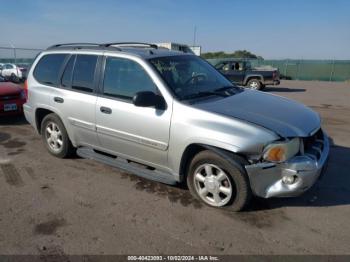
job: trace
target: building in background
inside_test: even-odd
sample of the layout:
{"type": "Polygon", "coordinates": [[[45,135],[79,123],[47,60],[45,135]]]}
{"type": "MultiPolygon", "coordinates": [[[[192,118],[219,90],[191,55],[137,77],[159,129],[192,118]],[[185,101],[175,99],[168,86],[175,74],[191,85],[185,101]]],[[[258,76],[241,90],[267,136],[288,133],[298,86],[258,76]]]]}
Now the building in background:
{"type": "Polygon", "coordinates": [[[201,46],[189,46],[185,44],[176,43],[170,42],[166,43],[154,43],[159,47],[166,48],[170,50],[183,51],[181,52],[196,54],[194,55],[200,56],[201,52],[201,46]]]}

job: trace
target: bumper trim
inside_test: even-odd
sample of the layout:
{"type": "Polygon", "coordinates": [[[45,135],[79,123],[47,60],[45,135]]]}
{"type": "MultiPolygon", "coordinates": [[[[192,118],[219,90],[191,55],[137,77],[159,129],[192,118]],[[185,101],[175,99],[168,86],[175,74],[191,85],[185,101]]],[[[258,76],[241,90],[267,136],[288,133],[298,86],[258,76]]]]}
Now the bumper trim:
{"type": "Polygon", "coordinates": [[[313,186],[313,185],[320,176],[327,161],[329,153],[329,143],[327,135],[323,132],[324,136],[323,142],[324,142],[322,153],[318,160],[307,155],[295,156],[287,162],[278,164],[270,163],[261,163],[250,165],[246,165],[245,167],[249,177],[252,190],[255,195],[265,198],[276,197],[287,197],[298,196],[313,186]],[[296,179],[293,184],[289,185],[282,182],[282,176],[291,174],[291,171],[295,172],[296,179]]]}

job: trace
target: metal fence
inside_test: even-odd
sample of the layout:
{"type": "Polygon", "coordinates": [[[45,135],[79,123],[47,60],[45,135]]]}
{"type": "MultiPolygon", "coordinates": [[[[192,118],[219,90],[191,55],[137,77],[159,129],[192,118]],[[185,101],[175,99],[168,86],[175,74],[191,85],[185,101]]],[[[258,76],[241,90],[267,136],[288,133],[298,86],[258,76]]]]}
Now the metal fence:
{"type": "Polygon", "coordinates": [[[4,63],[25,64],[31,64],[38,53],[42,51],[42,49],[26,48],[18,48],[13,46],[11,47],[6,47],[0,46],[0,63],[4,63]]]}
{"type": "MultiPolygon", "coordinates": [[[[350,60],[292,60],[288,59],[280,60],[267,60],[249,59],[253,67],[272,66],[270,67],[278,68],[281,74],[282,78],[296,80],[309,80],[332,81],[350,81],[350,60]]],[[[0,46],[0,63],[10,63],[26,65],[30,65],[38,53],[42,51],[41,49],[9,47],[4,47],[0,46]]],[[[222,61],[231,59],[208,59],[208,61],[214,65],[222,61]]]]}
{"type": "MultiPolygon", "coordinates": [[[[283,79],[302,80],[308,80],[331,81],[350,81],[350,60],[293,60],[289,59],[279,60],[267,60],[249,59],[253,67],[257,67],[270,66],[279,69],[281,75],[283,79]]],[[[214,65],[222,61],[231,59],[208,59],[209,62],[214,65]]]]}

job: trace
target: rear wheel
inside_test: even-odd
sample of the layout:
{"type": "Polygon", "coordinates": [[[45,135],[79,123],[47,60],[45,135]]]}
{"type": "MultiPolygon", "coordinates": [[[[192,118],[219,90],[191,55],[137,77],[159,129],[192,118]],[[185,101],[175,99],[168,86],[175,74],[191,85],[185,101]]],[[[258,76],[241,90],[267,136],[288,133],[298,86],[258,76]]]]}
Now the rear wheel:
{"type": "Polygon", "coordinates": [[[56,114],[53,113],[48,115],[43,119],[41,127],[41,132],[42,138],[49,152],[53,155],[60,158],[65,158],[69,156],[74,152],[74,148],[69,138],[66,130],[61,120],[56,114]]]}
{"type": "Polygon", "coordinates": [[[251,196],[251,192],[249,182],[244,170],[237,167],[212,151],[207,150],[201,152],[195,156],[191,162],[187,179],[188,186],[192,194],[198,199],[202,201],[206,204],[213,207],[229,209],[233,211],[240,211],[249,203],[251,196]]]}
{"type": "Polygon", "coordinates": [[[257,79],[250,79],[247,84],[247,87],[251,88],[249,89],[259,90],[263,87],[262,86],[261,82],[257,79]]]}

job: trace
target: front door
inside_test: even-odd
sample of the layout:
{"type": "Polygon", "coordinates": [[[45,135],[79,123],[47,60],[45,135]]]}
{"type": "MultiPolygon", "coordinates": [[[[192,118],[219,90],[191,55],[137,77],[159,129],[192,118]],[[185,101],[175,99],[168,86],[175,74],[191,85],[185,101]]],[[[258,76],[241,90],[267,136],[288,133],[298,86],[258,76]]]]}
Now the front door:
{"type": "Polygon", "coordinates": [[[239,85],[240,85],[243,83],[244,75],[243,67],[242,63],[236,62],[230,62],[224,66],[224,73],[227,78],[231,81],[239,85]]]}
{"type": "Polygon", "coordinates": [[[128,159],[156,167],[165,167],[167,164],[167,157],[170,125],[172,104],[168,104],[166,110],[160,110],[153,107],[136,107],[132,102],[132,98],[137,92],[144,91],[150,91],[160,94],[156,85],[144,67],[136,61],[127,58],[113,57],[106,57],[105,64],[105,70],[103,80],[100,85],[100,89],[101,95],[98,97],[96,107],[96,126],[99,140],[102,148],[106,149],[110,152],[128,159]]]}

